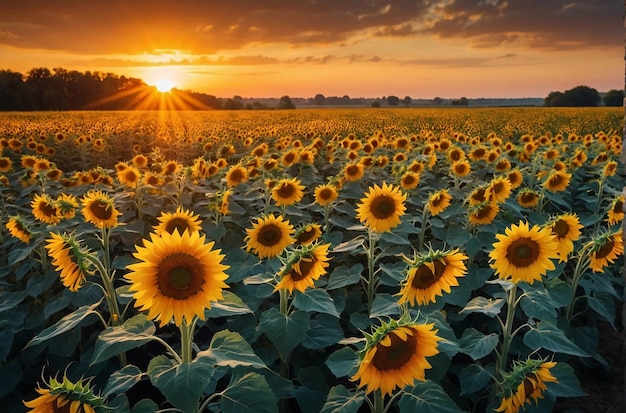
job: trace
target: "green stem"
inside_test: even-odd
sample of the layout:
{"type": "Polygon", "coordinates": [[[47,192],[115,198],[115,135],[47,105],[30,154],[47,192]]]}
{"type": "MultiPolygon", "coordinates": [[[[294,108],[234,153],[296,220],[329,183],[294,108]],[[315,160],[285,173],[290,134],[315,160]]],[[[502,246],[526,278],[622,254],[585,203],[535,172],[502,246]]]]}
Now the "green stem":
{"type": "Polygon", "coordinates": [[[383,413],[384,411],[384,401],[381,390],[377,390],[373,393],[374,399],[374,407],[372,411],[372,413],[383,413]]]}
{"type": "Polygon", "coordinates": [[[540,193],[538,205],[537,210],[539,213],[543,212],[544,202],[545,196],[545,192],[546,188],[545,185],[542,185],[542,188],[540,193]]]}
{"type": "Polygon", "coordinates": [[[189,325],[184,318],[179,328],[181,335],[181,359],[182,363],[190,363],[192,360],[193,333],[195,327],[196,321],[195,317],[189,325]]]}
{"type": "Polygon", "coordinates": [[[501,375],[504,373],[506,368],[510,346],[513,338],[512,329],[516,308],[518,301],[516,300],[517,290],[517,286],[515,283],[512,288],[507,293],[507,311],[506,320],[503,327],[502,335],[502,339],[499,357],[497,358],[496,371],[501,375]]]}
{"type": "Polygon", "coordinates": [[[368,314],[371,310],[374,299],[376,286],[377,284],[375,278],[375,263],[376,259],[375,255],[376,243],[376,238],[372,231],[368,229],[368,248],[366,252],[367,256],[368,268],[367,291],[368,309],[368,314]]]}
{"type": "Polygon", "coordinates": [[[420,231],[418,237],[419,237],[418,248],[418,252],[422,251],[424,246],[424,242],[425,234],[427,229],[428,219],[430,215],[430,212],[427,206],[428,205],[424,205],[422,212],[421,223],[420,231]]]}
{"type": "Polygon", "coordinates": [[[572,301],[566,308],[566,318],[570,323],[573,318],[573,314],[575,306],[576,300],[576,292],[580,281],[585,272],[590,264],[590,258],[586,251],[591,247],[592,243],[588,243],[582,247],[578,255],[578,259],[572,275],[571,292],[572,290],[572,301]]]}
{"type": "Polygon", "coordinates": [[[286,289],[280,289],[279,292],[279,309],[281,314],[285,316],[288,316],[289,308],[289,291],[286,289]]]}

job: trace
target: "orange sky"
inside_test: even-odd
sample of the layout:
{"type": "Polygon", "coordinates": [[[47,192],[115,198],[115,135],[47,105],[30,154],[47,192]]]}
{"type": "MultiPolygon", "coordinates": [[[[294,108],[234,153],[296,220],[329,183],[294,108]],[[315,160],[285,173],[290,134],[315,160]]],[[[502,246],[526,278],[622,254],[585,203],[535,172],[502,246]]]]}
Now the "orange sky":
{"type": "Polygon", "coordinates": [[[237,0],[221,1],[199,0],[118,0],[96,1],[72,0],[20,0],[0,2],[0,68],[26,73],[34,67],[62,67],[69,70],[110,72],[140,78],[151,84],[164,77],[172,80],[177,87],[224,97],[239,95],[243,97],[311,97],[317,94],[357,97],[410,96],[414,98],[545,97],[551,92],[585,85],[603,92],[624,87],[624,50],[623,5],[616,0],[387,0],[237,0]]]}

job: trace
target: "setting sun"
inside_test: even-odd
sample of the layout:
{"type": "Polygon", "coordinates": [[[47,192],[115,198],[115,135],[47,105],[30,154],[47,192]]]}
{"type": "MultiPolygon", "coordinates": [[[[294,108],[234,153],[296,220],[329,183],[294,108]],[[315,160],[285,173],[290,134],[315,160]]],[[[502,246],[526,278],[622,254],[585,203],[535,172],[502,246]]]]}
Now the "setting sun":
{"type": "Polygon", "coordinates": [[[155,82],[155,86],[159,92],[166,93],[166,92],[170,92],[174,85],[173,81],[170,80],[165,78],[161,78],[155,82]]]}

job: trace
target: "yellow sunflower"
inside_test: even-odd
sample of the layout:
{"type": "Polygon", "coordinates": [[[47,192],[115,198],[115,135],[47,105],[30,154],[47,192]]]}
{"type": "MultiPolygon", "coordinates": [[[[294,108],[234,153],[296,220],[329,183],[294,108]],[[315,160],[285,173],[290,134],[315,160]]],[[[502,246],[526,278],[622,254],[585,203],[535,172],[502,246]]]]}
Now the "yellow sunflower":
{"type": "Polygon", "coordinates": [[[495,234],[498,241],[493,244],[493,249],[489,254],[491,267],[501,279],[508,280],[516,284],[522,281],[531,284],[535,281],[541,280],[546,271],[555,269],[555,264],[550,260],[559,258],[558,245],[552,232],[549,228],[541,228],[537,226],[529,227],[527,222],[520,222],[518,226],[514,224],[505,229],[505,234],[495,234]]]}
{"type": "Polygon", "coordinates": [[[488,188],[485,186],[475,188],[468,197],[468,202],[470,206],[478,205],[487,202],[486,189],[488,188]]]}
{"type": "Polygon", "coordinates": [[[434,324],[420,324],[402,319],[398,321],[393,320],[388,324],[384,322],[375,331],[372,335],[366,333],[366,347],[359,353],[360,359],[357,373],[350,380],[359,382],[358,387],[366,387],[366,393],[370,393],[379,389],[383,395],[390,395],[397,388],[403,388],[414,384],[415,380],[425,381],[425,371],[432,367],[426,358],[438,354],[438,341],[442,340],[437,335],[438,330],[434,329],[434,324]]]}
{"type": "Polygon", "coordinates": [[[301,181],[296,178],[286,178],[278,181],[271,190],[271,195],[277,206],[287,206],[292,205],[302,200],[304,187],[301,183],[301,181]]]}
{"type": "Polygon", "coordinates": [[[364,175],[364,166],[360,163],[351,163],[346,165],[343,170],[345,178],[349,181],[354,182],[359,181],[364,175]]]}
{"type": "Polygon", "coordinates": [[[518,204],[523,207],[530,208],[535,207],[539,202],[539,194],[535,191],[529,188],[524,188],[518,193],[517,200],[518,204]]]}
{"type": "Polygon", "coordinates": [[[122,214],[115,208],[113,200],[109,195],[99,190],[90,190],[82,199],[82,203],[83,207],[81,211],[86,221],[94,224],[99,229],[116,227],[118,223],[118,216],[122,214]]]}
{"type": "Polygon", "coordinates": [[[443,212],[446,208],[450,206],[452,198],[447,189],[442,189],[430,195],[428,202],[428,208],[432,216],[435,216],[443,212]]]}
{"type": "Polygon", "coordinates": [[[40,221],[49,224],[56,224],[60,222],[60,218],[57,213],[57,209],[53,200],[49,195],[44,193],[35,195],[31,203],[32,212],[35,218],[40,221]]]}
{"type": "Polygon", "coordinates": [[[330,204],[337,199],[338,195],[337,189],[334,185],[330,184],[324,184],[319,186],[314,190],[315,202],[321,206],[325,206],[330,204]]]}
{"type": "Polygon", "coordinates": [[[495,411],[505,413],[517,413],[522,410],[525,410],[524,406],[533,402],[537,405],[539,400],[547,389],[546,383],[558,383],[557,378],[549,371],[556,366],[557,362],[550,362],[542,360],[528,360],[523,363],[516,363],[512,372],[506,373],[504,390],[500,394],[502,398],[500,405],[495,411]]]}
{"type": "Polygon", "coordinates": [[[459,285],[458,278],[465,276],[467,270],[464,262],[468,257],[456,249],[451,251],[431,251],[427,254],[416,257],[408,271],[406,279],[399,293],[398,304],[408,303],[411,305],[426,305],[436,301],[437,296],[443,296],[443,292],[450,293],[451,287],[459,285]]]}
{"type": "Polygon", "coordinates": [[[609,232],[602,234],[593,240],[594,245],[593,246],[590,258],[590,267],[593,272],[603,272],[606,266],[613,263],[618,257],[624,254],[623,231],[621,228],[619,230],[609,232]]]}
{"type": "Polygon", "coordinates": [[[246,250],[255,252],[261,258],[267,258],[277,256],[289,245],[295,241],[292,237],[294,229],[288,220],[283,220],[282,216],[277,217],[272,214],[263,217],[257,218],[257,222],[253,224],[252,228],[246,229],[248,235],[245,237],[246,245],[246,250]]]}
{"type": "Polygon", "coordinates": [[[307,245],[312,243],[318,239],[322,235],[321,226],[315,223],[310,224],[306,225],[296,231],[294,245],[307,245]]]}
{"type": "Polygon", "coordinates": [[[499,204],[505,202],[510,195],[512,190],[512,186],[510,182],[507,178],[499,177],[493,179],[487,188],[485,194],[486,198],[491,201],[499,204]]]}
{"type": "Polygon", "coordinates": [[[10,158],[6,157],[0,157],[0,173],[6,173],[11,171],[13,167],[12,161],[10,158]]]}
{"type": "Polygon", "coordinates": [[[52,263],[60,273],[61,283],[72,292],[78,291],[86,281],[86,276],[89,272],[90,268],[90,263],[85,257],[89,252],[81,247],[76,239],[70,235],[62,235],[55,233],[50,233],[50,238],[47,239],[45,247],[49,255],[52,259],[52,263]]]}
{"type": "Polygon", "coordinates": [[[619,223],[623,221],[625,215],[624,208],[624,202],[625,196],[617,196],[612,201],[608,211],[608,216],[607,221],[609,225],[613,225],[619,223]]]}
{"type": "Polygon", "coordinates": [[[401,192],[399,188],[383,182],[382,186],[375,185],[369,189],[365,196],[357,206],[357,218],[369,228],[376,232],[385,232],[400,224],[400,217],[405,214],[406,208],[404,204],[407,196],[401,192]]]}
{"type": "Polygon", "coordinates": [[[166,212],[162,212],[158,218],[159,224],[154,226],[154,230],[157,235],[159,235],[164,232],[172,233],[177,230],[181,234],[185,231],[196,232],[201,230],[201,221],[199,215],[194,215],[192,211],[186,210],[182,206],[178,206],[175,212],[171,213],[166,212]]]}
{"type": "Polygon", "coordinates": [[[226,174],[226,182],[229,187],[234,187],[238,185],[243,182],[246,182],[248,179],[248,172],[246,168],[240,165],[233,165],[226,174]]]}
{"type": "Polygon", "coordinates": [[[32,234],[28,226],[20,216],[13,216],[8,219],[5,226],[11,235],[16,238],[27,244],[31,242],[32,234]]]}
{"type": "Polygon", "coordinates": [[[413,189],[417,187],[420,181],[420,175],[416,173],[409,171],[408,171],[401,177],[400,182],[400,186],[405,190],[409,190],[413,189]]]}
{"type": "Polygon", "coordinates": [[[79,204],[75,196],[70,194],[61,193],[54,202],[56,206],[57,211],[57,215],[61,218],[66,219],[70,219],[74,217],[77,209],[79,208],[79,204]]]}
{"type": "Polygon", "coordinates": [[[189,325],[196,315],[201,321],[205,319],[205,310],[211,308],[211,303],[223,298],[222,291],[229,286],[224,282],[229,276],[224,272],[230,267],[221,263],[224,257],[219,249],[213,250],[214,242],[205,242],[205,236],[199,233],[186,231],[181,235],[177,230],[171,234],[165,231],[158,235],[150,233],[150,240],[143,240],[144,247],[136,246],[137,251],[133,254],[140,262],[127,266],[130,272],[124,277],[131,282],[129,290],[134,293],[135,307],[148,311],[148,317],[159,322],[162,327],[173,319],[178,327],[184,322],[189,325]]]}
{"type": "Polygon", "coordinates": [[[229,199],[233,192],[230,188],[221,194],[221,198],[220,203],[218,207],[218,212],[223,216],[225,216],[229,214],[229,199]]]}
{"type": "Polygon", "coordinates": [[[138,168],[134,166],[126,165],[126,167],[118,171],[117,174],[118,181],[125,186],[131,188],[135,187],[139,182],[141,178],[141,174],[138,168]]]}
{"type": "Polygon", "coordinates": [[[500,210],[499,205],[494,202],[483,202],[483,203],[475,205],[470,206],[468,213],[468,218],[470,222],[475,225],[486,225],[491,223],[495,218],[500,210]]]}
{"type": "Polygon", "coordinates": [[[318,279],[328,271],[326,269],[329,265],[328,249],[331,244],[315,245],[310,244],[301,249],[293,251],[286,264],[279,273],[280,279],[274,290],[288,290],[291,294],[294,289],[304,293],[307,288],[314,288],[314,281],[318,279]]]}
{"type": "Polygon", "coordinates": [[[462,159],[453,163],[451,166],[451,170],[453,174],[454,175],[458,177],[463,177],[469,175],[471,171],[471,167],[470,163],[466,159],[462,159]]]}
{"type": "Polygon", "coordinates": [[[96,413],[96,411],[109,410],[105,403],[105,399],[100,396],[95,394],[87,381],[81,380],[75,383],[64,377],[62,381],[57,381],[54,377],[46,384],[46,388],[39,387],[35,389],[39,396],[32,400],[23,402],[25,407],[29,408],[29,413],[96,413]]]}
{"type": "Polygon", "coordinates": [[[557,192],[564,191],[570,183],[571,175],[565,171],[561,170],[553,170],[550,174],[544,183],[546,189],[552,192],[557,192]]]}
{"type": "Polygon", "coordinates": [[[514,169],[508,173],[507,177],[511,185],[511,189],[515,189],[522,185],[523,181],[523,174],[518,170],[520,169],[514,169]]]}
{"type": "Polygon", "coordinates": [[[580,224],[578,216],[574,213],[565,213],[550,220],[546,225],[552,232],[555,236],[558,246],[559,262],[566,262],[569,254],[573,251],[574,247],[573,242],[579,239],[583,226],[580,224]]]}

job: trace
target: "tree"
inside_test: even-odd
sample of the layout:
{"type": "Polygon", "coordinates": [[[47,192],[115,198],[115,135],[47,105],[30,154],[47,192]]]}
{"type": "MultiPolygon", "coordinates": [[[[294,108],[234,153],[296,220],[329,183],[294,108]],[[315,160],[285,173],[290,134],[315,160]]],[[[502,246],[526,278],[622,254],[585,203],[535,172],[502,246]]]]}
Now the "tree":
{"type": "Polygon", "coordinates": [[[441,106],[443,103],[443,99],[440,97],[435,97],[433,100],[433,104],[437,106],[441,106]]]}
{"type": "Polygon", "coordinates": [[[550,106],[581,107],[598,106],[601,101],[600,93],[595,89],[585,86],[577,86],[577,87],[567,90],[563,93],[559,92],[551,92],[544,100],[544,106],[550,106]]]}
{"type": "Polygon", "coordinates": [[[324,105],[325,103],[326,97],[322,94],[316,94],[314,98],[313,99],[313,104],[319,106],[324,105]]]}
{"type": "Polygon", "coordinates": [[[461,97],[461,98],[457,100],[454,100],[450,103],[454,106],[468,106],[469,104],[469,100],[465,97],[461,97]]]}
{"type": "Polygon", "coordinates": [[[295,109],[295,106],[291,100],[289,96],[285,95],[280,98],[277,108],[280,109],[295,109]]]}
{"type": "Polygon", "coordinates": [[[387,96],[386,100],[388,105],[391,106],[398,106],[400,102],[400,100],[397,96],[391,95],[389,96],[387,96]]]}
{"type": "Polygon", "coordinates": [[[609,91],[602,97],[602,101],[605,106],[622,106],[624,99],[624,90],[616,90],[614,89],[609,91]]]}
{"type": "Polygon", "coordinates": [[[381,103],[380,100],[376,100],[371,103],[371,107],[375,108],[379,108],[381,107],[381,103]]]}
{"type": "Polygon", "coordinates": [[[406,96],[402,99],[402,103],[407,107],[409,107],[410,106],[412,102],[412,98],[410,96],[406,96]]]}

